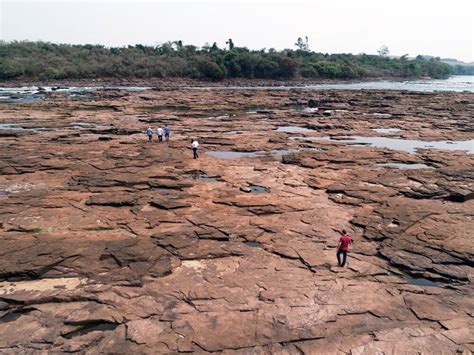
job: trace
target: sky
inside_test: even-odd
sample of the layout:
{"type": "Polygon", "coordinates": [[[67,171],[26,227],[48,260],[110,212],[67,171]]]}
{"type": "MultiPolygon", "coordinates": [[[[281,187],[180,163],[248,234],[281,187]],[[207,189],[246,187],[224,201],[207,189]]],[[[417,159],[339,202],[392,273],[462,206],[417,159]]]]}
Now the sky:
{"type": "Polygon", "coordinates": [[[215,42],[221,47],[225,47],[226,39],[231,38],[236,46],[245,46],[252,49],[273,48],[278,49],[293,48],[298,37],[308,36],[311,50],[326,53],[361,53],[376,54],[378,48],[385,44],[389,49],[391,55],[404,55],[415,56],[419,54],[453,58],[469,62],[474,61],[474,0],[441,1],[437,0],[303,0],[297,1],[243,0],[239,1],[215,0],[151,0],[133,1],[111,0],[0,0],[0,39],[8,41],[17,40],[39,40],[56,43],[101,44],[108,46],[120,46],[134,44],[158,45],[167,41],[181,40],[186,44],[201,46],[215,42]]]}

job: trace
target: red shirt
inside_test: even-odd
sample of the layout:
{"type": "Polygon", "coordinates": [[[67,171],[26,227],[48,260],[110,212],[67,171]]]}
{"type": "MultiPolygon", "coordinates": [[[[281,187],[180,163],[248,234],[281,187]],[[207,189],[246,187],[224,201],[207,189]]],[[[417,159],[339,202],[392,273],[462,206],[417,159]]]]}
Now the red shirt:
{"type": "Polygon", "coordinates": [[[352,238],[348,235],[347,234],[342,236],[341,235],[340,241],[341,245],[339,249],[345,251],[347,251],[349,248],[349,244],[353,242],[352,238]]]}

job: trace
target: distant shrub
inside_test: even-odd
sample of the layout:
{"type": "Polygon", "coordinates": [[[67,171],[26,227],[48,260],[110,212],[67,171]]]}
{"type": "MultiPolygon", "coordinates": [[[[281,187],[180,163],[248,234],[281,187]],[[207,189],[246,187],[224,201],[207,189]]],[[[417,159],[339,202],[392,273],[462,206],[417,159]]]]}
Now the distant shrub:
{"type": "Polygon", "coordinates": [[[315,78],[319,77],[319,74],[314,65],[309,64],[305,64],[302,68],[301,66],[300,72],[301,76],[305,78],[315,78]]]}
{"type": "Polygon", "coordinates": [[[215,80],[219,80],[224,78],[225,77],[225,73],[223,69],[218,65],[214,62],[206,58],[200,58],[197,63],[197,67],[200,78],[215,80]]]}

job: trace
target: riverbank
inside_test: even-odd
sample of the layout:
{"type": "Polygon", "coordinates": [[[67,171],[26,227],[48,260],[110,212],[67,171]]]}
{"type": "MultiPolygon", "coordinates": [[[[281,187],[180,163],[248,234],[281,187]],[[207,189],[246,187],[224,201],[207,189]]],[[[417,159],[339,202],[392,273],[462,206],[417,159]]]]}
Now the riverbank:
{"type": "Polygon", "coordinates": [[[472,352],[473,248],[470,242],[474,204],[474,110],[472,93],[424,93],[390,90],[363,91],[345,90],[199,90],[182,88],[165,90],[98,90],[81,99],[71,98],[68,92],[54,92],[44,100],[26,103],[0,103],[0,230],[0,347],[4,351],[36,352],[133,353],[201,352],[272,353],[472,352]],[[354,239],[346,268],[336,266],[336,248],[341,229],[346,229],[354,239]],[[170,145],[147,141],[145,130],[150,125],[154,130],[167,124],[172,128],[170,145]],[[192,160],[191,137],[200,141],[199,158],[192,160]]]}
{"type": "Polygon", "coordinates": [[[51,82],[38,84],[26,83],[18,83],[18,86],[0,87],[0,101],[7,102],[28,102],[42,100],[55,93],[68,93],[71,98],[90,98],[92,93],[102,90],[116,90],[131,91],[192,89],[197,90],[289,90],[297,89],[316,90],[376,90],[380,91],[387,90],[421,92],[433,92],[437,91],[456,92],[474,92],[474,76],[453,76],[447,79],[437,80],[428,79],[420,80],[388,81],[386,80],[370,81],[321,82],[317,83],[313,82],[301,83],[303,82],[245,81],[226,82],[219,84],[200,81],[173,81],[151,82],[147,81],[139,82],[70,82],[60,85],[56,82],[51,82]]]}
{"type": "Polygon", "coordinates": [[[94,87],[101,86],[121,87],[125,86],[138,87],[215,87],[258,87],[303,86],[325,84],[341,84],[366,82],[399,81],[432,80],[429,78],[405,77],[389,77],[380,77],[357,79],[348,79],[344,80],[338,79],[330,80],[332,79],[304,79],[304,78],[289,80],[244,79],[226,79],[217,81],[192,79],[187,78],[149,79],[104,78],[100,79],[64,80],[40,80],[36,81],[19,79],[4,81],[0,82],[0,87],[6,88],[11,87],[28,87],[32,86],[47,87],[94,87]]]}

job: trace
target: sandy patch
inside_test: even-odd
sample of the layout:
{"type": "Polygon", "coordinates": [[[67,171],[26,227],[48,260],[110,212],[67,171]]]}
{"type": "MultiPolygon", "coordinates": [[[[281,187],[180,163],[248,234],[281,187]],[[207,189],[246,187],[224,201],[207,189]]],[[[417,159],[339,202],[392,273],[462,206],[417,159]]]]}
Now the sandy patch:
{"type": "Polygon", "coordinates": [[[58,278],[54,279],[47,279],[33,280],[10,282],[0,282],[0,295],[5,295],[18,292],[40,292],[60,290],[70,290],[74,289],[83,283],[85,283],[85,279],[81,278],[58,278]]]}

